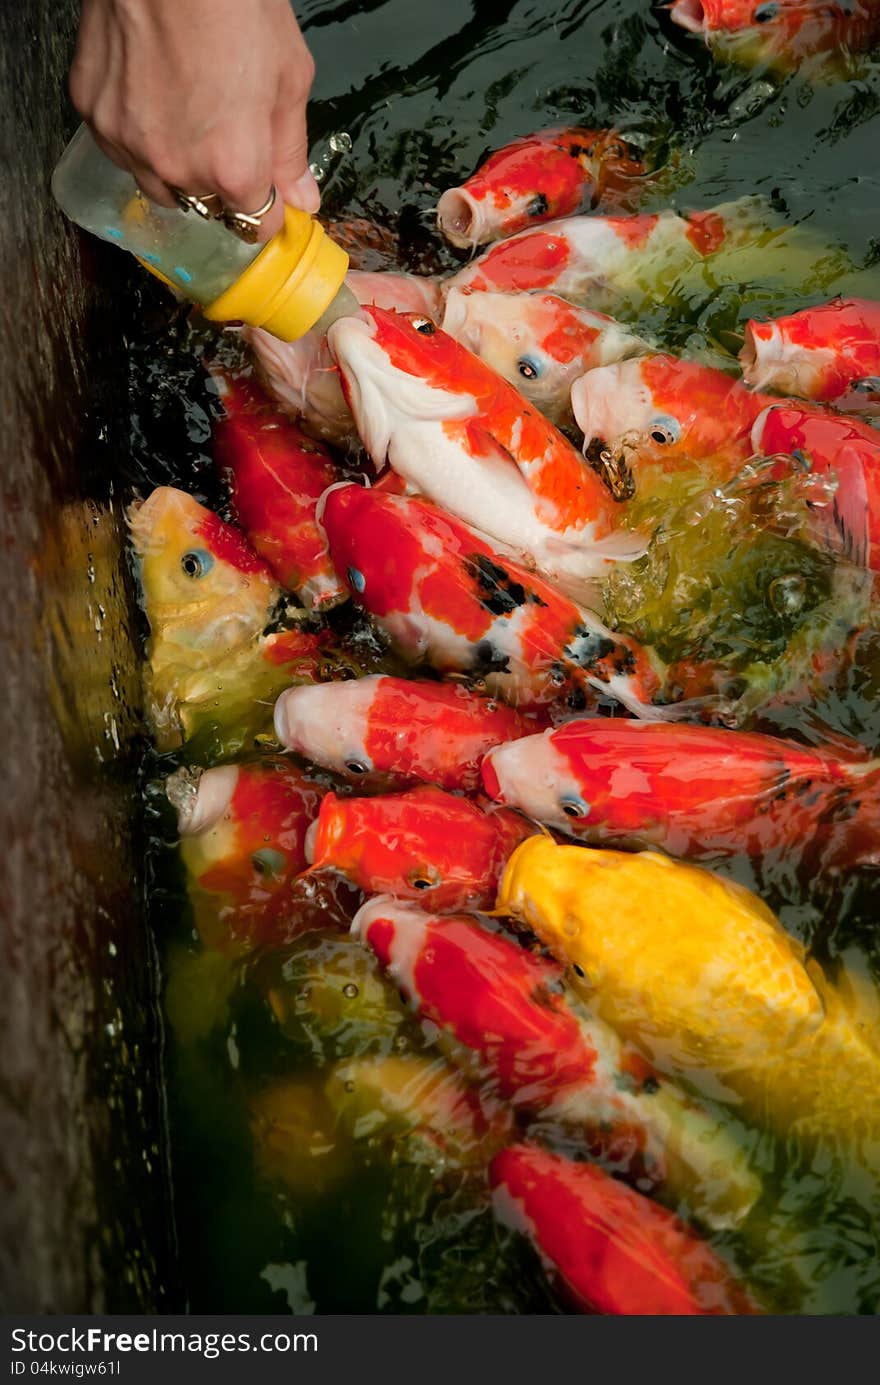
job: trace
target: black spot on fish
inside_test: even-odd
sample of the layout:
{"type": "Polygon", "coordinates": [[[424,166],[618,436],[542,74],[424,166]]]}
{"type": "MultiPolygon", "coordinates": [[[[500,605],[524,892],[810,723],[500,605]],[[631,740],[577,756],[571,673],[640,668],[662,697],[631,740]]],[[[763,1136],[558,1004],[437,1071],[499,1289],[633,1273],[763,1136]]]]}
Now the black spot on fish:
{"type": "Polygon", "coordinates": [[[566,698],[566,705],[570,711],[580,712],[586,709],[588,702],[585,690],[581,688],[573,688],[566,698]]]}
{"type": "Polygon", "coordinates": [[[565,654],[593,677],[606,681],[614,674],[625,675],[635,671],[635,658],[633,651],[606,635],[592,631],[583,625],[576,630],[574,639],[566,646],[565,654]]]}
{"type": "Polygon", "coordinates": [[[487,640],[481,640],[474,648],[474,655],[472,663],[472,673],[477,676],[484,675],[494,672],[509,672],[509,656],[499,651],[487,640]]]}
{"type": "Polygon", "coordinates": [[[650,1095],[659,1091],[660,1085],[658,1079],[653,1076],[649,1076],[644,1081],[642,1085],[642,1091],[646,1094],[650,1095]]]}
{"type": "Polygon", "coordinates": [[[543,193],[538,193],[527,205],[526,211],[529,216],[536,217],[545,215],[548,211],[549,205],[547,198],[543,193]]]}
{"type": "Polygon", "coordinates": [[[782,767],[779,772],[778,786],[774,792],[773,797],[773,802],[782,802],[789,796],[791,775],[791,771],[786,767],[782,767]]]}
{"type": "Polygon", "coordinates": [[[267,623],[263,628],[262,635],[267,636],[295,629],[299,630],[311,628],[311,624],[305,624],[302,620],[302,606],[296,598],[289,594],[282,594],[269,611],[267,623]]]}
{"type": "Polygon", "coordinates": [[[480,605],[495,616],[509,616],[517,609],[528,603],[547,605],[536,594],[527,591],[523,584],[513,579],[510,574],[503,566],[484,555],[475,555],[467,560],[467,566],[472,569],[478,587],[477,595],[480,605]]]}

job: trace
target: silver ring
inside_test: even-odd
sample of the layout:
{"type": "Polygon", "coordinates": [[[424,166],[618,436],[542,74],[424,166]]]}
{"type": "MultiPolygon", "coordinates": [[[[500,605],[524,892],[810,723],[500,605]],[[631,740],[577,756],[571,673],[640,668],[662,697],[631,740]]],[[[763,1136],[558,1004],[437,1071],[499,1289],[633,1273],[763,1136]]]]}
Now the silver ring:
{"type": "Polygon", "coordinates": [[[205,219],[219,219],[223,217],[225,210],[219,195],[215,193],[200,196],[186,193],[181,189],[173,186],[170,188],[183,212],[194,211],[201,217],[205,219]]]}
{"type": "Polygon", "coordinates": [[[224,209],[222,217],[227,227],[247,243],[252,244],[257,241],[263,217],[273,208],[276,200],[276,189],[273,183],[267,201],[256,211],[249,213],[224,209]]]}

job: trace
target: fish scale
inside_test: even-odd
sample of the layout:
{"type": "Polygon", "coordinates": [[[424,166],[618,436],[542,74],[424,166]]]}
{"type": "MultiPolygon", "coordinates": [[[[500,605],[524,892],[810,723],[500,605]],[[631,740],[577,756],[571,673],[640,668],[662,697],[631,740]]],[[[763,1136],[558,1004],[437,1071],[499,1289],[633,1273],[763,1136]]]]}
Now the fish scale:
{"type": "Polygon", "coordinates": [[[783,1138],[793,1131],[844,1146],[876,1169],[880,1138],[880,1053],[849,1015],[817,965],[805,960],[803,947],[787,935],[770,910],[752,893],[707,871],[652,853],[631,854],[558,845],[547,838],[532,838],[511,856],[499,892],[498,907],[525,921],[555,954],[579,969],[577,984],[588,994],[597,1011],[622,1034],[639,1042],[657,1064],[686,1072],[689,1081],[714,1088],[719,1080],[783,1138]]]}

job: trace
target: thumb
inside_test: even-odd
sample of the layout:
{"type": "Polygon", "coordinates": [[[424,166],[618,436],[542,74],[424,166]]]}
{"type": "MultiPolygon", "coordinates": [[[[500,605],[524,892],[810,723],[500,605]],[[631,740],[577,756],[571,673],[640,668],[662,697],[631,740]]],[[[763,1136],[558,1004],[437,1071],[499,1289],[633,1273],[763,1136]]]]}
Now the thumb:
{"type": "Polygon", "coordinates": [[[306,123],[306,108],[304,98],[293,95],[282,86],[273,115],[272,126],[273,147],[272,154],[272,177],[281,198],[285,203],[313,215],[319,210],[321,198],[318,185],[308,166],[308,139],[306,123]]]}

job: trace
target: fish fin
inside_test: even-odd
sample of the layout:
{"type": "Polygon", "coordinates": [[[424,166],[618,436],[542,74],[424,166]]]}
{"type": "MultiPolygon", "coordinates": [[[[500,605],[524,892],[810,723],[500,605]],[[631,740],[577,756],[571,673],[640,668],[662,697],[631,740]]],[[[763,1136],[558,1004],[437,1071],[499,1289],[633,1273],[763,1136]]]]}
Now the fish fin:
{"type": "Polygon", "coordinates": [[[863,462],[856,451],[844,446],[836,456],[834,466],[838,481],[838,485],[830,510],[830,515],[834,528],[834,535],[839,541],[841,553],[856,566],[865,567],[869,566],[869,503],[863,462]]]}

